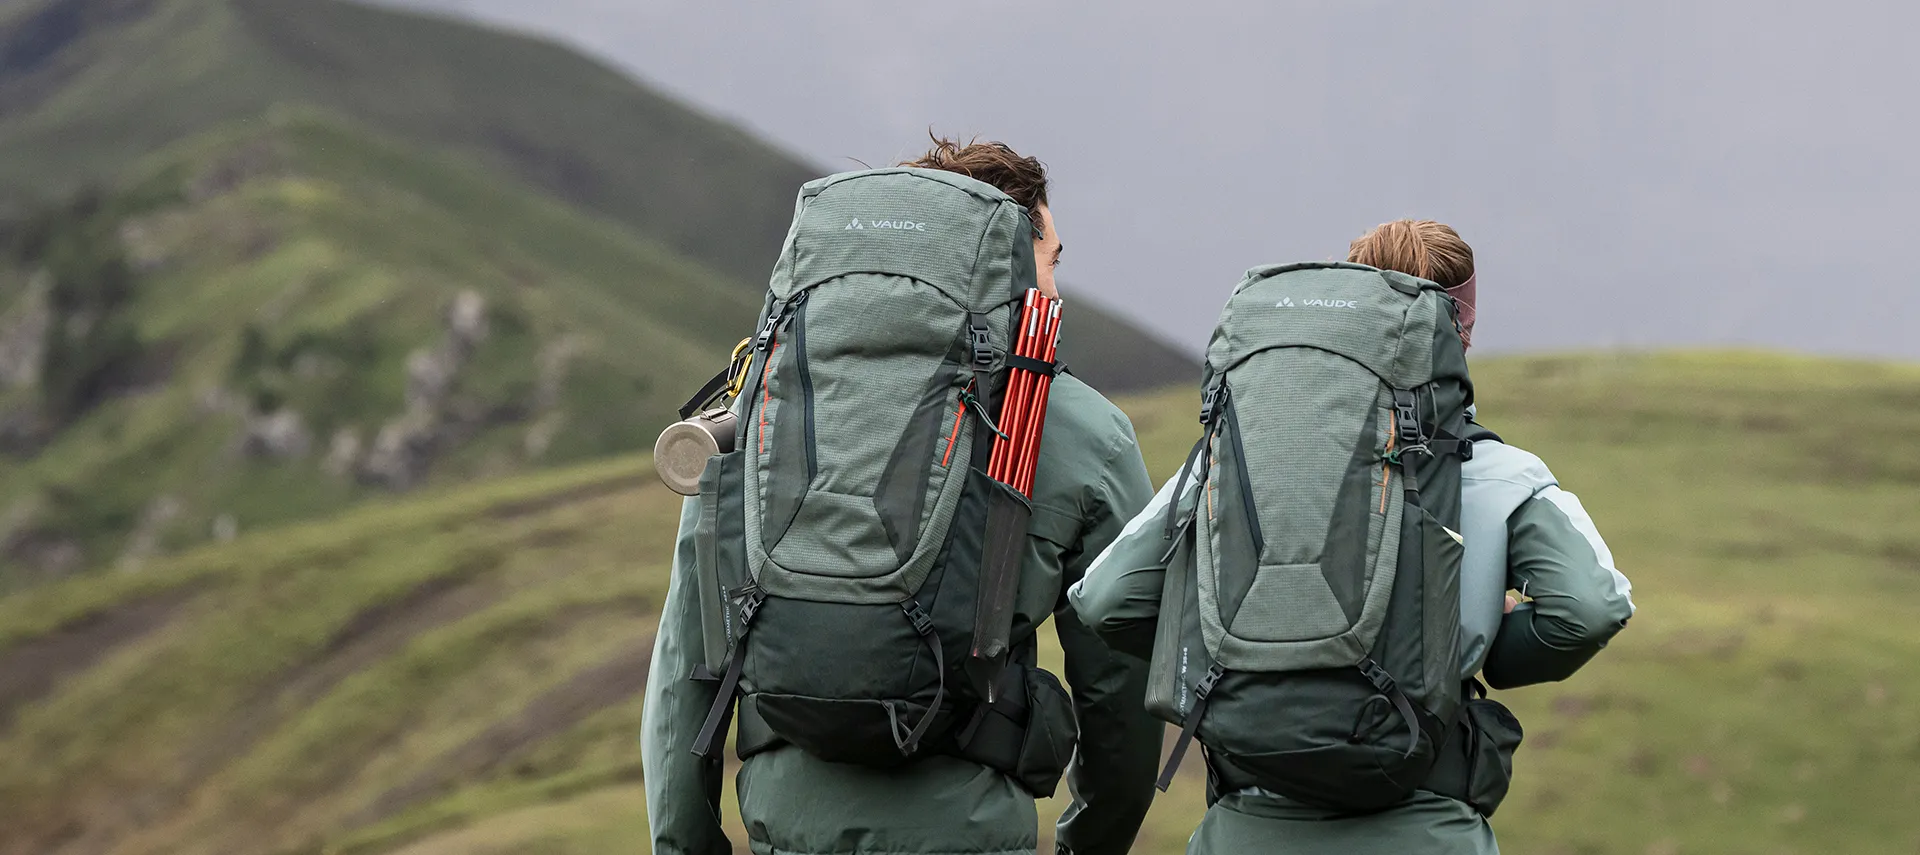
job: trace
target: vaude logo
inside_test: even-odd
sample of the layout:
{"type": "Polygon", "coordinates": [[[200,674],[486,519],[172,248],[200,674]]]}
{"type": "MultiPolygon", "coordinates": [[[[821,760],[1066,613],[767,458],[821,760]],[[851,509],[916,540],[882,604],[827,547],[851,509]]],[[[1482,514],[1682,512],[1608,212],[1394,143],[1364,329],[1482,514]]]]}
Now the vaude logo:
{"type": "Polygon", "coordinates": [[[1297,304],[1289,297],[1283,297],[1275,306],[1281,308],[1309,307],[1330,308],[1341,308],[1348,309],[1357,308],[1357,302],[1350,300],[1330,300],[1318,298],[1306,299],[1297,304]]]}
{"type": "Polygon", "coordinates": [[[926,232],[928,223],[916,222],[904,220],[863,220],[853,217],[843,230],[865,230],[869,229],[926,232]]]}

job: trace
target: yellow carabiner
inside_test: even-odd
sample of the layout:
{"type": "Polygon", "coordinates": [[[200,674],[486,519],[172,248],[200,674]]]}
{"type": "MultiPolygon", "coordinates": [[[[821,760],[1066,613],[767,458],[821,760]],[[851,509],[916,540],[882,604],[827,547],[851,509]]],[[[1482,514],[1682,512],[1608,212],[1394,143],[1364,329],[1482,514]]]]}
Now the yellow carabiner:
{"type": "Polygon", "coordinates": [[[733,376],[726,393],[728,398],[737,398],[744,388],[751,367],[750,348],[753,340],[749,337],[742,339],[734,349],[730,358],[733,372],[733,376]]]}

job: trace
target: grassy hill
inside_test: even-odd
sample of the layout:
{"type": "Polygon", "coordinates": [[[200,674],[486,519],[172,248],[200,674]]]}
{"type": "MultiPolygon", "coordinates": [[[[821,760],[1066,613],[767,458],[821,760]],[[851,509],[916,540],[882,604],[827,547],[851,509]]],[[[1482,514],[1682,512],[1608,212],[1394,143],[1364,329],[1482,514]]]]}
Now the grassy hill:
{"type": "MultiPolygon", "coordinates": [[[[135,568],[148,557],[246,529],[337,510],[370,492],[469,479],[646,448],[675,406],[750,328],[765,276],[791,216],[793,193],[816,169],[548,41],[445,20],[329,0],[26,0],[0,6],[0,313],[0,592],[108,563],[135,568]]],[[[1063,349],[1078,375],[1109,390],[1150,388],[1198,376],[1195,361],[1085,299],[1076,298],[1063,349]]]]}
{"type": "MultiPolygon", "coordinates": [[[[645,845],[636,737],[650,636],[663,592],[677,499],[652,482],[644,459],[627,458],[361,507],[345,515],[200,549],[140,573],[47,586],[0,600],[0,853],[601,852],[645,845]]],[[[1640,614],[1613,647],[1570,683],[1504,693],[1528,728],[1515,791],[1494,822],[1508,851],[1541,853],[1910,853],[1920,846],[1920,781],[1911,772],[1920,759],[1920,533],[1912,525],[1920,449],[1883,437],[1920,402],[1920,369],[1742,354],[1491,359],[1477,365],[1485,420],[1513,442],[1541,453],[1594,514],[1635,585],[1640,614]]],[[[1192,436],[1191,393],[1130,400],[1154,472],[1169,473],[1192,436]]],[[[1200,809],[1202,783],[1190,771],[1156,806],[1138,852],[1178,852],[1200,809]]]]}
{"type": "MultiPolygon", "coordinates": [[[[124,163],[229,121],[253,121],[278,104],[320,106],[411,144],[452,151],[584,209],[612,218],[726,275],[727,282],[752,290],[761,288],[790,221],[796,188],[823,171],[552,42],[440,18],[332,0],[25,0],[0,9],[0,192],[58,194],[119,173],[124,163]]],[[[1079,375],[1103,389],[1140,390],[1198,378],[1194,358],[1084,298],[1077,301],[1064,348],[1079,375]]]]}
{"type": "Polygon", "coordinates": [[[61,294],[100,282],[98,271],[65,259],[59,242],[0,275],[0,339],[37,305],[50,339],[43,382],[0,396],[0,409],[28,422],[0,460],[0,530],[23,572],[61,560],[82,566],[207,538],[222,516],[244,530],[321,512],[383,490],[454,481],[646,448],[658,428],[752,322],[756,299],[660,245],[458,159],[399,144],[322,114],[282,110],[258,121],[187,141],[145,162],[131,186],[106,197],[56,236],[92,231],[135,272],[110,307],[62,306],[61,294]],[[138,350],[117,376],[62,381],[55,369],[83,362],[83,348],[59,348],[69,324],[99,316],[99,329],[119,325],[138,350]],[[47,543],[70,545],[63,553],[32,552],[47,543]]]}

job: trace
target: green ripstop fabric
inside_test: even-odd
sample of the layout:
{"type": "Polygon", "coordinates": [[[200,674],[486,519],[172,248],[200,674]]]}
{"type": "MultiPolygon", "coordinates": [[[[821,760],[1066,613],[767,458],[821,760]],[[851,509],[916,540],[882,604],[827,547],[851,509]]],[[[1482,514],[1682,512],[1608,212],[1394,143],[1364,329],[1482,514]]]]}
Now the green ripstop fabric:
{"type": "Polygon", "coordinates": [[[1420,290],[1422,281],[1396,272],[1343,263],[1310,263],[1257,268],[1249,272],[1225,307],[1208,350],[1208,363],[1220,371],[1227,371],[1251,355],[1273,347],[1310,347],[1341,355],[1368,368],[1386,384],[1399,388],[1411,388],[1427,381],[1432,375],[1432,349],[1429,335],[1438,313],[1438,299],[1411,300],[1420,290]],[[1289,321],[1288,315],[1310,315],[1311,322],[1289,321]]]}
{"type": "Polygon", "coordinates": [[[776,333],[748,438],[748,558],[755,579],[770,595],[853,604],[901,603],[920,588],[937,561],[966,480],[976,444],[974,420],[963,416],[962,391],[973,378],[967,327],[971,316],[985,316],[998,351],[1006,350],[1016,287],[1033,277],[1016,275],[1013,265],[1031,239],[1023,211],[991,186],[951,173],[897,167],[831,176],[803,187],[794,227],[769,292],[776,333]]]}
{"type": "Polygon", "coordinates": [[[1399,803],[1424,780],[1459,709],[1459,539],[1460,449],[1441,438],[1464,435],[1472,395],[1453,306],[1435,283],[1359,265],[1312,263],[1252,269],[1227,303],[1208,349],[1208,383],[1217,386],[1192,513],[1169,559],[1150,671],[1149,710],[1197,735],[1222,788],[1257,787],[1326,808],[1367,812],[1399,803]]]}
{"type": "Polygon", "coordinates": [[[801,211],[790,242],[791,269],[783,279],[777,269],[772,291],[777,300],[849,273],[883,273],[916,279],[942,291],[954,302],[981,312],[1006,300],[1007,293],[992,293],[1015,277],[1011,258],[1004,252],[982,253],[982,246],[1008,247],[1019,226],[1008,218],[1007,196],[988,185],[950,172],[909,168],[893,168],[841,174],[813,181],[802,189],[801,211]],[[943,185],[949,192],[932,191],[929,185],[943,185]]]}

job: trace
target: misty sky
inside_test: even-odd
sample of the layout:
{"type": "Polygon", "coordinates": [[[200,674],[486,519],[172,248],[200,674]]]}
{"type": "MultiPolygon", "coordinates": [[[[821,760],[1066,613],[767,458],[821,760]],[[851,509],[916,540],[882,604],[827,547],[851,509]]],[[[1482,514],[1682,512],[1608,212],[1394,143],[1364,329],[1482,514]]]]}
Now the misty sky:
{"type": "Polygon", "coordinates": [[[1452,222],[1478,251],[1482,302],[1476,346],[1505,350],[1606,346],[1747,345],[1920,358],[1914,258],[1920,248],[1920,52],[1920,4],[1737,2],[1462,2],[1062,3],[998,0],[953,3],[703,0],[405,0],[556,35],[834,171],[894,161],[919,149],[927,128],[1001,139],[1048,162],[1056,178],[1054,206],[1068,250],[1061,277],[1196,350],[1240,272],[1262,262],[1342,257],[1348,240],[1383,219],[1418,215],[1452,222]]]}

